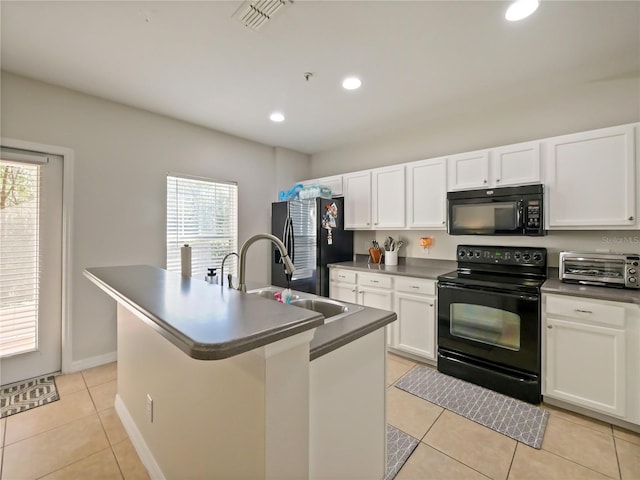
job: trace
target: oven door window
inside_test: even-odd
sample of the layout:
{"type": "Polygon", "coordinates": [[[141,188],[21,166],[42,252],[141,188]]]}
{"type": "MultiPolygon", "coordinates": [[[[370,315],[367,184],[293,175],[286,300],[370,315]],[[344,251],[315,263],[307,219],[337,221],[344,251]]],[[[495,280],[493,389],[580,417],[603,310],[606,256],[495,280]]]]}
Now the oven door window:
{"type": "Polygon", "coordinates": [[[455,337],[463,338],[515,351],[520,351],[520,341],[521,319],[518,314],[492,307],[463,303],[451,303],[450,308],[450,334],[455,337]]]}
{"type": "Polygon", "coordinates": [[[499,202],[493,202],[451,205],[451,210],[452,230],[463,232],[513,232],[519,228],[518,209],[518,203],[515,201],[501,201],[499,202]]]}

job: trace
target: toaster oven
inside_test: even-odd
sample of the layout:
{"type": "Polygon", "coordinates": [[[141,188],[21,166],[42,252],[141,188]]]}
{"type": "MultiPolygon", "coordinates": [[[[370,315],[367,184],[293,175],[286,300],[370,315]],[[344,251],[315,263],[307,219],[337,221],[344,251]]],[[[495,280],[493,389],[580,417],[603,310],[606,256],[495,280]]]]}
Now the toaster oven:
{"type": "Polygon", "coordinates": [[[564,282],[590,285],[636,289],[640,288],[638,271],[640,263],[640,255],[636,254],[560,252],[559,279],[564,282]]]}

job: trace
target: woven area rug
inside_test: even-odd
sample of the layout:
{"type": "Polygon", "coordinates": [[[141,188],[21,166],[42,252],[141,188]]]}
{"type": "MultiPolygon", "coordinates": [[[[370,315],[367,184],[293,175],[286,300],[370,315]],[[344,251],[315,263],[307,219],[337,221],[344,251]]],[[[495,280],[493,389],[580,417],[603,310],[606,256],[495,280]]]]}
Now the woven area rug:
{"type": "Polygon", "coordinates": [[[54,375],[46,375],[48,376],[39,377],[18,382],[0,387],[0,418],[2,418],[50,403],[59,400],[59,396],[54,379],[54,375]]]}
{"type": "Polygon", "coordinates": [[[384,480],[392,480],[397,474],[419,443],[418,440],[390,425],[387,425],[387,471],[384,480]]]}
{"type": "Polygon", "coordinates": [[[397,387],[419,397],[456,413],[534,448],[540,449],[548,419],[549,412],[536,406],[504,395],[468,382],[443,374],[432,368],[421,366],[416,366],[393,385],[397,387]]]}

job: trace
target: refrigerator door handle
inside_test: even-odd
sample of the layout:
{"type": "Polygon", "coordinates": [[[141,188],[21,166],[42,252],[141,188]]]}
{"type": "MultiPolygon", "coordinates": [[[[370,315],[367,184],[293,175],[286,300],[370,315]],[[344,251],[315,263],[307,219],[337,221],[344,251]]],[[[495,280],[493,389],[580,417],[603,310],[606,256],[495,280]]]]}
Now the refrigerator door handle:
{"type": "MultiPolygon", "coordinates": [[[[288,241],[289,229],[289,223],[290,217],[287,216],[285,219],[283,229],[282,237],[282,241],[286,248],[288,249],[287,245],[288,241]]],[[[277,255],[278,261],[278,263],[283,263],[283,258],[279,255],[277,255]]],[[[274,250],[278,251],[278,250],[274,245],[274,250]]]]}
{"type": "Polygon", "coordinates": [[[287,250],[292,263],[296,262],[295,261],[295,240],[293,224],[293,220],[291,218],[290,220],[290,241],[288,247],[287,245],[287,250]]]}

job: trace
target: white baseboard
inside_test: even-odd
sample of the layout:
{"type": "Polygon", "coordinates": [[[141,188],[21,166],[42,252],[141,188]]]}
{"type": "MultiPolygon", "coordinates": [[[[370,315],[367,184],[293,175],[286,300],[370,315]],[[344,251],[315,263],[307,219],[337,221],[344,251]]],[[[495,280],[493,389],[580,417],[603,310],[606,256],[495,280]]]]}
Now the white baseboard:
{"type": "Polygon", "coordinates": [[[118,414],[123,425],[134,447],[152,480],[165,480],[163,473],[152,454],[140,432],[120,396],[116,394],[115,403],[115,409],[118,414]]]}
{"type": "Polygon", "coordinates": [[[91,368],[109,363],[115,362],[117,359],[117,352],[115,351],[109,353],[76,361],[71,362],[70,366],[68,371],[63,371],[63,373],[71,373],[91,368]]]}

